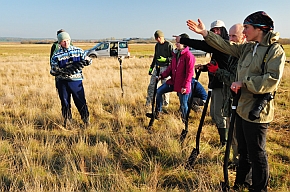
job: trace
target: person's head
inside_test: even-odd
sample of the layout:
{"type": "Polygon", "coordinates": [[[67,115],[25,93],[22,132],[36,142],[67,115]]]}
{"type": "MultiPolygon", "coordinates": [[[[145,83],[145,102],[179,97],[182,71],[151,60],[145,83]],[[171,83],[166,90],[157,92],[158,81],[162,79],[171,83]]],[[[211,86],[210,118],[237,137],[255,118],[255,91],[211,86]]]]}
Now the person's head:
{"type": "Polygon", "coordinates": [[[234,25],[229,29],[229,40],[236,43],[241,44],[245,42],[246,38],[246,37],[243,32],[244,29],[243,24],[239,23],[234,25]]]}
{"type": "Polygon", "coordinates": [[[68,48],[70,45],[70,41],[71,39],[68,33],[66,32],[62,32],[57,35],[58,41],[59,44],[64,48],[68,48]]]}
{"type": "Polygon", "coordinates": [[[212,21],[210,31],[214,32],[216,34],[220,35],[223,39],[227,39],[227,40],[229,39],[227,30],[226,30],[224,22],[220,20],[217,20],[213,22],[212,21]]]}
{"type": "MultiPolygon", "coordinates": [[[[176,42],[176,47],[178,50],[182,50],[186,47],[188,47],[186,45],[182,44],[179,43],[181,42],[176,42]]],[[[189,36],[185,33],[183,33],[179,35],[181,39],[182,38],[186,38],[189,39],[189,36]]]]}
{"type": "Polygon", "coordinates": [[[161,30],[157,30],[156,32],[155,30],[154,36],[156,41],[159,43],[163,44],[164,42],[164,34],[161,30]]]}
{"type": "Polygon", "coordinates": [[[246,17],[243,24],[244,24],[244,31],[243,33],[245,34],[248,41],[258,41],[260,42],[261,40],[268,32],[273,30],[274,28],[273,20],[263,11],[258,11],[254,13],[253,13],[246,17]]]}
{"type": "Polygon", "coordinates": [[[62,32],[66,32],[65,31],[64,29],[61,29],[57,31],[57,35],[62,32]]]}

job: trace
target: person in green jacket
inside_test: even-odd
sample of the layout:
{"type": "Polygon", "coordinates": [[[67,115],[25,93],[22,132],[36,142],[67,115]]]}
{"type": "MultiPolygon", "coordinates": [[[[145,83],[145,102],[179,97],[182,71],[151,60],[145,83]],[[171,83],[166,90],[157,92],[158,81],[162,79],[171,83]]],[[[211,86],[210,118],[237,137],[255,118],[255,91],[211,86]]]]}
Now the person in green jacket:
{"type": "MultiPolygon", "coordinates": [[[[164,38],[164,34],[161,30],[157,30],[154,34],[155,39],[157,42],[155,46],[155,50],[153,59],[151,64],[149,70],[148,74],[151,75],[150,82],[147,89],[146,106],[150,106],[151,102],[152,104],[154,90],[155,86],[157,71],[157,67],[161,68],[160,69],[160,74],[165,71],[171,62],[173,49],[173,44],[169,41],[168,41],[164,38]]],[[[165,93],[163,96],[164,106],[168,106],[169,105],[169,101],[170,93],[165,93]]],[[[161,80],[161,83],[164,84],[170,78],[166,78],[166,79],[161,80]]]]}
{"type": "Polygon", "coordinates": [[[203,36],[206,42],[211,46],[223,52],[238,58],[237,73],[235,80],[231,85],[231,88],[235,93],[242,92],[237,107],[236,128],[238,144],[238,149],[240,156],[235,182],[234,189],[238,189],[245,185],[245,178],[252,168],[252,184],[249,188],[249,191],[267,191],[269,175],[268,160],[265,148],[266,144],[266,135],[269,124],[274,119],[274,100],[270,95],[274,95],[281,81],[283,73],[286,57],[283,49],[278,42],[279,36],[279,32],[273,32],[274,27],[273,20],[263,11],[258,11],[247,16],[244,21],[244,33],[248,42],[244,44],[238,44],[232,43],[223,39],[211,32],[206,30],[205,26],[199,18],[197,22],[190,20],[186,21],[189,29],[203,36]],[[258,113],[259,117],[252,118],[252,109],[256,110],[260,107],[258,113]]]}

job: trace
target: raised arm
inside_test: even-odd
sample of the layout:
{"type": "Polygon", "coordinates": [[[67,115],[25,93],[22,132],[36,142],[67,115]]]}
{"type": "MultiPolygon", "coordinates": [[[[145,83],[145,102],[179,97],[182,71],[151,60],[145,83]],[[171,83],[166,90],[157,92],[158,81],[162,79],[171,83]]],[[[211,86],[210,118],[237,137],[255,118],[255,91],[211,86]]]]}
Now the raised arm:
{"type": "Polygon", "coordinates": [[[205,26],[201,20],[199,19],[198,18],[198,22],[196,22],[192,20],[188,20],[186,21],[187,25],[191,31],[192,31],[203,36],[204,37],[206,37],[208,33],[208,32],[205,27],[205,26]]]}

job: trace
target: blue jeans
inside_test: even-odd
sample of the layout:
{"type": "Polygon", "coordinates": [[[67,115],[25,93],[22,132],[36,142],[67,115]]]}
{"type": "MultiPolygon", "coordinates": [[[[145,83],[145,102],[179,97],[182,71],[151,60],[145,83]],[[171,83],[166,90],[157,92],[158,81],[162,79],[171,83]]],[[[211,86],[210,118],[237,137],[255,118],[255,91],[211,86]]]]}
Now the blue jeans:
{"type": "Polygon", "coordinates": [[[240,154],[239,163],[236,176],[235,184],[242,184],[246,182],[250,184],[251,181],[246,181],[246,176],[250,171],[252,167],[252,185],[250,191],[267,191],[267,187],[269,175],[268,161],[267,156],[266,149],[265,151],[267,129],[269,124],[267,123],[254,123],[246,121],[238,115],[236,117],[236,135],[238,143],[238,153],[240,154]]]}
{"type": "MultiPolygon", "coordinates": [[[[172,85],[167,85],[169,84],[165,83],[158,88],[156,96],[156,111],[161,112],[162,110],[163,100],[162,96],[164,93],[173,92],[174,88],[172,85]]],[[[187,111],[188,111],[188,102],[189,94],[185,94],[177,93],[177,94],[179,98],[180,103],[180,107],[182,114],[182,118],[185,119],[187,111]]]]}
{"type": "Polygon", "coordinates": [[[71,97],[72,97],[77,108],[81,116],[81,119],[84,121],[88,119],[89,115],[88,107],[87,106],[85,97],[84,88],[82,82],[83,81],[75,81],[57,80],[56,83],[56,87],[58,91],[59,97],[61,101],[62,111],[62,116],[66,119],[72,119],[71,106],[71,97]]]}

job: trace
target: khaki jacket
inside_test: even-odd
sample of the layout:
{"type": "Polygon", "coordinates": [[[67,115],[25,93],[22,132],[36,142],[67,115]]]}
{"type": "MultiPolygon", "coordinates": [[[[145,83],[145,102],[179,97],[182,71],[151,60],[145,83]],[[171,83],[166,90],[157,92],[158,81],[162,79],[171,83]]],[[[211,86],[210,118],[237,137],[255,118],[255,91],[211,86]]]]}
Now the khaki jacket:
{"type": "Polygon", "coordinates": [[[205,37],[205,41],[211,46],[223,52],[233,56],[239,58],[236,77],[236,81],[242,81],[244,85],[241,89],[241,96],[238,103],[237,112],[244,120],[257,123],[268,123],[272,121],[274,117],[274,100],[271,100],[262,111],[259,119],[252,121],[248,119],[248,114],[253,108],[257,99],[253,98],[253,94],[259,94],[272,93],[276,91],[281,80],[286,58],[283,48],[277,43],[272,46],[269,51],[266,60],[264,69],[264,73],[263,75],[261,65],[268,46],[275,42],[279,39],[279,33],[268,32],[260,43],[254,42],[250,42],[243,44],[237,44],[226,41],[219,36],[209,31],[207,36],[205,37]]]}

